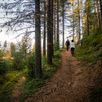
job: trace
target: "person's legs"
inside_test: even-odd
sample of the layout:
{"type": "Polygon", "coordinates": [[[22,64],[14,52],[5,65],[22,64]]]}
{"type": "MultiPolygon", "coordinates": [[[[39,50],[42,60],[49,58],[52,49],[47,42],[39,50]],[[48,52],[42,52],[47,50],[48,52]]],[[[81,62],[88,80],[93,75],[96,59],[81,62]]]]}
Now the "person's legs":
{"type": "Polygon", "coordinates": [[[71,53],[73,57],[74,55],[74,50],[76,49],[72,48],[71,49],[71,53]]]}
{"type": "Polygon", "coordinates": [[[67,46],[67,52],[69,50],[69,46],[67,46]]]}
{"type": "Polygon", "coordinates": [[[67,47],[67,52],[68,50],[68,45],[67,47]]]}

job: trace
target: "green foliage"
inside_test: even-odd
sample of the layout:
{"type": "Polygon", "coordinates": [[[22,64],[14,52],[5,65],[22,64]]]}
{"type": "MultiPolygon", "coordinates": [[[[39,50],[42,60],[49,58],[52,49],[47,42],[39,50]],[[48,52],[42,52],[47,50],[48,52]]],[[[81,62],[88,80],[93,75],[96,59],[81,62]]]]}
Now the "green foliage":
{"type": "Polygon", "coordinates": [[[20,70],[24,69],[27,65],[27,60],[23,57],[21,52],[15,52],[14,56],[13,65],[13,69],[18,70],[20,70]]]}
{"type": "Polygon", "coordinates": [[[4,56],[4,52],[0,49],[0,59],[4,56]]]}
{"type": "Polygon", "coordinates": [[[0,90],[0,100],[2,100],[2,102],[11,102],[11,98],[10,100],[11,94],[11,90],[12,86],[11,83],[6,87],[5,88],[5,89],[0,90]]]}
{"type": "MultiPolygon", "coordinates": [[[[53,65],[48,65],[46,61],[46,58],[41,59],[44,61],[42,61],[43,65],[43,75],[42,79],[36,79],[33,77],[34,78],[29,77],[31,78],[27,80],[22,87],[22,93],[21,100],[23,100],[30,96],[32,96],[32,94],[35,94],[33,93],[40,89],[40,86],[41,88],[46,81],[47,80],[53,76],[53,75],[56,71],[59,65],[61,60],[60,59],[60,55],[61,51],[56,51],[53,59],[53,65]]],[[[31,57],[30,57],[29,61],[31,61],[31,63],[28,63],[32,65],[29,67],[33,67],[34,55],[31,57]]]]}
{"type": "Polygon", "coordinates": [[[56,58],[60,58],[61,56],[61,50],[56,50],[54,54],[55,59],[56,58]]]}
{"type": "Polygon", "coordinates": [[[0,76],[5,76],[6,72],[7,74],[8,69],[9,65],[8,67],[8,62],[5,60],[0,60],[0,76]]]}
{"type": "MultiPolygon", "coordinates": [[[[27,73],[27,70],[22,70],[24,71],[11,71],[7,73],[5,77],[2,77],[3,82],[4,83],[0,84],[0,100],[2,100],[2,102],[11,102],[11,97],[12,99],[11,95],[12,97],[11,93],[12,95],[12,90],[14,89],[14,85],[18,82],[19,78],[20,78],[27,73]]],[[[0,78],[1,78],[1,77],[0,76],[0,78]]]]}
{"type": "Polygon", "coordinates": [[[55,51],[59,50],[59,43],[55,43],[54,45],[54,49],[55,51]]]}
{"type": "Polygon", "coordinates": [[[30,96],[33,96],[31,95],[35,92],[44,84],[44,80],[40,79],[30,79],[28,80],[23,84],[22,89],[22,93],[21,100],[25,100],[24,99],[30,96]]]}
{"type": "Polygon", "coordinates": [[[33,54],[29,56],[28,61],[28,73],[29,77],[34,77],[35,76],[34,73],[35,63],[34,65],[35,59],[35,58],[34,54],[33,54]]]}
{"type": "Polygon", "coordinates": [[[12,62],[10,60],[4,59],[3,58],[3,54],[2,57],[0,60],[0,85],[4,84],[7,79],[7,77],[6,76],[8,72],[12,69],[12,62]]]}
{"type": "MultiPolygon", "coordinates": [[[[8,102],[11,102],[11,98],[12,90],[14,89],[14,85],[17,84],[18,80],[23,76],[27,76],[27,78],[25,82],[24,81],[23,86],[19,86],[21,87],[22,96],[21,94],[21,101],[25,99],[26,99],[26,97],[30,96],[35,92],[41,88],[46,81],[47,80],[52,77],[52,76],[56,71],[60,62],[60,51],[56,51],[54,55],[53,61],[53,65],[51,66],[47,65],[46,60],[46,58],[43,58],[43,75],[42,79],[35,79],[34,77],[34,73],[32,71],[34,67],[34,54],[30,55],[29,54],[28,61],[29,62],[24,62],[24,61],[20,52],[15,53],[13,63],[14,68],[17,68],[17,70],[10,70],[11,64],[12,66],[12,60],[11,62],[9,61],[5,61],[6,64],[3,63],[6,68],[4,69],[8,72],[5,72],[5,77],[0,78],[0,80],[1,78],[3,82],[4,83],[0,84],[0,100],[2,100],[2,102],[7,102],[8,99],[8,102]],[[24,70],[19,70],[19,68],[22,68],[23,66],[24,70]],[[24,69],[25,65],[26,64],[28,68],[24,69]],[[33,75],[32,76],[28,75],[30,76],[26,75],[29,73],[33,75]],[[15,65],[14,67],[14,63],[16,63],[15,65]],[[8,66],[5,66],[6,65],[8,66]]],[[[4,68],[3,66],[2,68],[4,68]]]]}
{"type": "Polygon", "coordinates": [[[82,46],[78,46],[76,52],[77,58],[80,60],[84,60],[84,61],[96,63],[98,61],[102,59],[102,34],[92,34],[94,35],[87,36],[83,38],[82,42],[82,46]]]}
{"type": "Polygon", "coordinates": [[[53,75],[56,71],[58,67],[58,64],[59,66],[61,62],[60,58],[61,60],[61,51],[60,50],[56,50],[54,54],[53,63],[53,65],[49,65],[46,63],[46,59],[43,59],[43,74],[44,72],[43,78],[45,79],[49,79],[52,75],[53,77],[53,75]]]}

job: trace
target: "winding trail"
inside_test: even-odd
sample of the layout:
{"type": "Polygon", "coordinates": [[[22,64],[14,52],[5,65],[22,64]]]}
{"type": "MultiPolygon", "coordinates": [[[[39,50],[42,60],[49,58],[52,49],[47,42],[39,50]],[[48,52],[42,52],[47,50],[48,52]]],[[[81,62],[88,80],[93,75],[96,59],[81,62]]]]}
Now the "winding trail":
{"type": "Polygon", "coordinates": [[[83,74],[82,69],[79,62],[75,58],[71,56],[70,52],[64,51],[62,53],[62,60],[60,68],[56,73],[51,80],[48,81],[45,86],[41,88],[41,90],[34,95],[35,96],[29,97],[29,98],[24,101],[26,102],[89,102],[88,99],[88,82],[90,78],[85,78],[85,76],[83,74]]]}

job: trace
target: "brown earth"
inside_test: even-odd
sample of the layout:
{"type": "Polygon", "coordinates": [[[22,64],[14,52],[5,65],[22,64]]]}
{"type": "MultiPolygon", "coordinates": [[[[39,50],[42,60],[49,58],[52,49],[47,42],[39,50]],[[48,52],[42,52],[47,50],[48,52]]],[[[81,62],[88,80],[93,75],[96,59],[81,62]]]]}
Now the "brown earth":
{"type": "MultiPolygon", "coordinates": [[[[82,64],[76,60],[76,58],[71,56],[70,52],[64,51],[62,54],[62,62],[60,68],[55,75],[54,75],[52,79],[47,82],[45,86],[40,89],[40,91],[35,94],[31,97],[27,98],[25,102],[102,102],[100,96],[102,96],[102,94],[99,93],[98,95],[97,92],[94,96],[94,93],[93,95],[96,84],[96,80],[99,75],[100,70],[96,70],[95,68],[88,68],[86,67],[87,65],[82,64]]],[[[100,86],[102,86],[102,81],[101,84],[100,86]]]]}

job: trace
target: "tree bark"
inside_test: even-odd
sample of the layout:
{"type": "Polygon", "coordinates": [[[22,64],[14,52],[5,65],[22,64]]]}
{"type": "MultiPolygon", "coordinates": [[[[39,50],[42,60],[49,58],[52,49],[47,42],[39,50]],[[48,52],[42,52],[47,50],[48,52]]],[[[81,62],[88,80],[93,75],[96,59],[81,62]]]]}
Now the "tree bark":
{"type": "Polygon", "coordinates": [[[59,0],[57,0],[57,47],[59,50],[59,0]]]}
{"type": "Polygon", "coordinates": [[[43,42],[43,56],[46,56],[46,1],[44,0],[44,29],[43,42]]]}
{"type": "Polygon", "coordinates": [[[97,14],[98,25],[98,29],[102,28],[101,27],[101,14],[100,9],[99,0],[96,0],[96,2],[97,14]]]}
{"type": "Polygon", "coordinates": [[[89,29],[90,27],[89,17],[91,16],[89,16],[90,12],[90,3],[89,2],[91,1],[87,0],[86,1],[86,17],[87,21],[86,19],[87,23],[86,21],[87,25],[87,35],[89,35],[90,31],[89,29]]]}
{"type": "Polygon", "coordinates": [[[63,26],[63,39],[62,48],[64,48],[64,41],[65,43],[64,38],[64,23],[65,25],[64,18],[64,0],[62,3],[62,14],[63,26]]]}
{"type": "Polygon", "coordinates": [[[102,0],[100,0],[100,6],[101,18],[102,20],[102,0]]]}
{"type": "Polygon", "coordinates": [[[42,70],[41,61],[41,37],[40,24],[40,0],[35,0],[35,77],[37,78],[41,78],[42,74],[42,70]]]}
{"type": "Polygon", "coordinates": [[[52,54],[53,50],[52,52],[53,48],[53,0],[48,0],[48,4],[47,17],[47,63],[51,65],[52,63],[52,54]]]}
{"type": "Polygon", "coordinates": [[[80,41],[81,36],[80,29],[81,31],[80,27],[81,29],[80,24],[80,1],[78,0],[78,13],[79,25],[79,36],[78,41],[80,41]]]}

